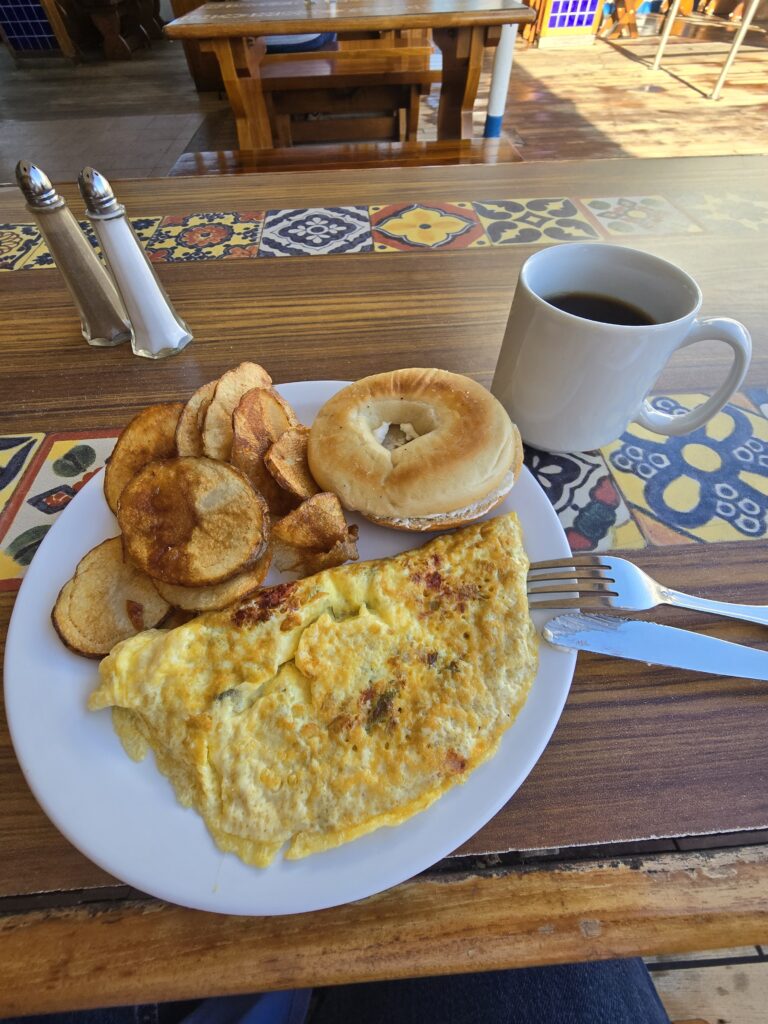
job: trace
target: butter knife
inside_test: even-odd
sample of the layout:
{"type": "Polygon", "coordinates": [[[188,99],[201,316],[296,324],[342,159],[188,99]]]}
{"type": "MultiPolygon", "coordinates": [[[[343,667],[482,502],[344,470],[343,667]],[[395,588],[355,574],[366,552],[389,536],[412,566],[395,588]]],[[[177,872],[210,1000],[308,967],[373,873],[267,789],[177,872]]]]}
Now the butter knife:
{"type": "Polygon", "coordinates": [[[542,631],[545,640],[554,646],[579,651],[589,651],[620,658],[716,675],[762,680],[768,680],[768,653],[698,633],[669,626],[605,615],[592,615],[576,612],[561,615],[550,620],[542,631]]]}

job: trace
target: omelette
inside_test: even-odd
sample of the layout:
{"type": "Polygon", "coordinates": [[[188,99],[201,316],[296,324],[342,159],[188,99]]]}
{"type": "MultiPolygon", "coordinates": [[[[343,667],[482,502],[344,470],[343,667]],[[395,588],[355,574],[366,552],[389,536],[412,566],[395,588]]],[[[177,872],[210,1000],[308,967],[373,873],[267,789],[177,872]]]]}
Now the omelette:
{"type": "Polygon", "coordinates": [[[197,808],[217,845],[252,865],[266,867],[287,842],[286,857],[294,859],[337,846],[385,825],[394,826],[422,811],[489,757],[523,705],[537,670],[537,636],[529,615],[526,594],[527,561],[517,516],[510,514],[441,536],[421,548],[387,559],[344,565],[301,580],[265,589],[223,611],[208,613],[170,631],[151,629],[118,644],[100,665],[100,683],[89,699],[90,710],[113,708],[113,723],[129,755],[140,760],[150,748],[183,805],[197,808]]]}

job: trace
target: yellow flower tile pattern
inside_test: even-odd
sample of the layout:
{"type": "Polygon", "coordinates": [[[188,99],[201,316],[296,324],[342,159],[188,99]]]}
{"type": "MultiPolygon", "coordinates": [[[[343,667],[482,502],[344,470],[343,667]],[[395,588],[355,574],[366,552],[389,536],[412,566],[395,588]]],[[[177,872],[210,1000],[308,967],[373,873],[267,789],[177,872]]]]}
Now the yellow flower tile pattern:
{"type": "Polygon", "coordinates": [[[16,475],[13,491],[0,518],[0,591],[16,589],[39,546],[59,512],[65,508],[78,492],[105,463],[114,446],[117,429],[87,433],[79,432],[49,434],[40,444],[43,435],[33,435],[39,447],[32,457],[22,478],[16,475]]]}
{"type": "Polygon", "coordinates": [[[488,246],[489,242],[479,218],[471,203],[466,202],[426,204],[422,203],[396,204],[369,207],[374,246],[377,251],[402,251],[432,249],[459,249],[488,246]]]}
{"type": "Polygon", "coordinates": [[[167,262],[251,258],[257,256],[264,215],[262,211],[246,212],[200,213],[188,216],[168,216],[163,219],[147,246],[149,257],[154,262],[167,262]]]}
{"type": "Polygon", "coordinates": [[[588,217],[580,210],[572,199],[557,197],[553,198],[525,198],[513,200],[498,200],[476,201],[472,204],[477,213],[492,245],[545,244],[563,241],[577,241],[599,239],[600,235],[588,217]]]}
{"type": "MultiPolygon", "coordinates": [[[[664,437],[633,424],[622,438],[602,450],[615,481],[649,542],[655,544],[736,541],[765,538],[768,534],[768,420],[750,409],[751,403],[743,395],[737,397],[702,428],[682,437],[664,437]]],[[[674,415],[695,407],[707,397],[702,394],[677,394],[653,398],[652,404],[656,409],[674,415]]]]}

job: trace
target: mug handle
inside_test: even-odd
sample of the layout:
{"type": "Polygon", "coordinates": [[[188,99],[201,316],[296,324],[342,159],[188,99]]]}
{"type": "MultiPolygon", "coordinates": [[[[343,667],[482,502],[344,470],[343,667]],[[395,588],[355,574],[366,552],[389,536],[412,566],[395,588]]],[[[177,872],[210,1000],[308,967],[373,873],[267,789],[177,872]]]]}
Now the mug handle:
{"type": "Polygon", "coordinates": [[[742,324],[729,318],[707,318],[694,321],[689,332],[676,349],[683,348],[701,341],[718,340],[727,343],[733,351],[733,361],[725,380],[715,393],[699,406],[680,415],[672,415],[653,409],[646,397],[634,419],[641,425],[652,432],[673,436],[684,435],[702,426],[722,408],[742,383],[749,366],[752,348],[750,334],[742,324]]]}

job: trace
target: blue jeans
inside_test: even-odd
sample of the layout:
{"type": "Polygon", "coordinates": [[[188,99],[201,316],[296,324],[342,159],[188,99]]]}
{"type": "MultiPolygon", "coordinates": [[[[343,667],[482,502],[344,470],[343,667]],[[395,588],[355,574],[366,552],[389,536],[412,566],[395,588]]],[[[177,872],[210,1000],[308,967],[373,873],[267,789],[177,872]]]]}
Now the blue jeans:
{"type": "Polygon", "coordinates": [[[319,50],[323,46],[336,40],[336,33],[329,32],[320,34],[314,39],[298,43],[267,44],[267,53],[272,54],[284,54],[319,50]]]}
{"type": "Polygon", "coordinates": [[[342,986],[210,999],[197,1004],[155,1004],[25,1018],[12,1018],[14,1024],[189,1024],[671,1024],[641,959],[628,959],[342,986]]]}

